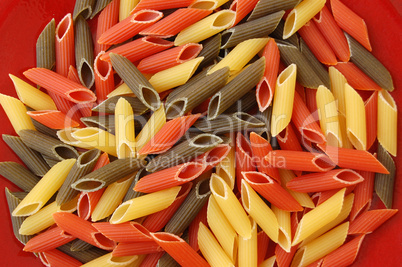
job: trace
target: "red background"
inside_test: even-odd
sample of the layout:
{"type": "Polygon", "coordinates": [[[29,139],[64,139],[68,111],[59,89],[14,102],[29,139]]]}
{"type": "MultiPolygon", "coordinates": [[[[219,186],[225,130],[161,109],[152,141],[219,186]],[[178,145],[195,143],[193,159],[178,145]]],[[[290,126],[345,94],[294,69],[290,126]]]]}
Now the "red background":
{"type": "MultiPolygon", "coordinates": [[[[16,96],[12,83],[8,76],[10,73],[22,78],[22,72],[28,68],[35,66],[35,45],[36,39],[45,25],[54,17],[57,24],[67,12],[72,12],[75,0],[1,0],[0,13],[0,93],[16,96]]],[[[374,54],[385,66],[391,72],[396,89],[392,94],[401,109],[402,106],[402,94],[398,91],[402,90],[402,63],[401,50],[402,38],[401,1],[395,0],[391,1],[385,0],[344,0],[342,1],[364,19],[367,24],[374,54]]],[[[396,216],[372,234],[366,236],[357,259],[353,266],[401,266],[402,244],[402,237],[400,228],[402,224],[402,215],[400,211],[396,216]]],[[[22,251],[23,246],[14,238],[10,221],[10,217],[4,193],[4,186],[16,191],[17,187],[4,179],[0,179],[0,213],[4,215],[0,222],[0,240],[1,266],[41,266],[40,261],[31,254],[22,251]]],[[[19,161],[14,153],[7,146],[1,139],[0,144],[0,161],[19,161]]],[[[400,209],[402,207],[400,171],[398,171],[395,187],[394,202],[394,208],[400,209]]],[[[2,109],[0,110],[1,133],[16,135],[2,109]]],[[[383,208],[377,197],[374,197],[373,208],[383,208]]],[[[398,135],[398,152],[402,154],[402,137],[398,135]]],[[[398,168],[402,163],[400,155],[395,161],[398,168]]]]}

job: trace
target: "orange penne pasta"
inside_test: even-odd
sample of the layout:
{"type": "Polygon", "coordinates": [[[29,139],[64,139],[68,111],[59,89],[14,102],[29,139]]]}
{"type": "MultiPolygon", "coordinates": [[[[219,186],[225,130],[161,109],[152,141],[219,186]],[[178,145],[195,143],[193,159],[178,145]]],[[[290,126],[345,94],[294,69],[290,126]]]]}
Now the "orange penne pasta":
{"type": "Polygon", "coordinates": [[[100,232],[108,238],[117,242],[125,243],[138,242],[148,242],[153,241],[147,228],[143,226],[137,222],[127,222],[119,224],[111,224],[108,222],[101,222],[97,223],[93,223],[92,226],[96,228],[100,232]]]}
{"type": "Polygon", "coordinates": [[[257,250],[258,248],[257,255],[257,263],[258,265],[264,261],[266,256],[270,240],[268,236],[264,231],[260,231],[257,235],[257,250]]]}
{"type": "Polygon", "coordinates": [[[223,160],[226,158],[232,148],[227,144],[221,144],[206,152],[193,160],[193,162],[197,162],[201,163],[205,165],[205,169],[202,174],[206,173],[217,165],[223,160]]]}
{"type": "Polygon", "coordinates": [[[55,227],[50,229],[43,232],[29,240],[26,244],[23,250],[30,252],[41,252],[53,249],[65,244],[75,239],[76,238],[67,233],[59,227],[55,227]]]}
{"type": "Polygon", "coordinates": [[[85,220],[88,220],[91,216],[95,208],[103,194],[106,188],[103,188],[93,192],[81,192],[81,193],[78,199],[77,206],[77,215],[85,220]]]}
{"type": "Polygon", "coordinates": [[[146,37],[140,38],[110,50],[105,54],[101,56],[101,60],[110,62],[110,58],[109,53],[115,53],[125,57],[132,62],[134,62],[167,49],[173,46],[173,42],[168,41],[160,38],[148,36],[146,37]]]}
{"type": "Polygon", "coordinates": [[[73,20],[71,14],[69,13],[60,21],[56,28],[55,46],[56,62],[56,72],[65,77],[67,77],[69,69],[71,65],[75,66],[75,60],[74,31],[73,20]]]}
{"type": "Polygon", "coordinates": [[[370,51],[372,50],[368,35],[367,27],[365,21],[355,13],[346,6],[339,0],[331,0],[331,7],[334,18],[337,23],[343,30],[349,34],[361,44],[368,50],[370,51]]]}
{"type": "Polygon", "coordinates": [[[140,61],[137,67],[142,73],[155,73],[175,66],[190,60],[196,58],[202,49],[202,45],[194,43],[188,43],[188,44],[169,49],[164,51],[145,58],[140,61]]]}
{"type": "Polygon", "coordinates": [[[251,171],[255,171],[256,169],[253,163],[252,154],[252,149],[250,144],[248,140],[239,132],[238,131],[236,138],[236,151],[235,155],[236,161],[236,184],[239,192],[241,192],[241,180],[244,179],[243,172],[251,171]]]}
{"type": "MultiPolygon", "coordinates": [[[[88,103],[86,104],[76,104],[76,107],[81,115],[81,117],[88,117],[92,115],[92,111],[93,103],[88,103]]],[[[70,80],[79,84],[81,84],[81,83],[77,69],[73,66],[70,66],[69,71],[67,77],[70,80]]],[[[78,120],[79,124],[84,127],[84,125],[81,120],[78,120]]]]}
{"type": "Polygon", "coordinates": [[[350,57],[350,53],[348,44],[345,36],[342,31],[337,24],[331,13],[327,7],[328,6],[324,6],[317,16],[313,18],[314,21],[317,27],[320,31],[339,60],[344,62],[348,62],[350,57]]]}
{"type": "Polygon", "coordinates": [[[344,75],[347,81],[353,88],[361,90],[381,90],[381,87],[378,85],[369,77],[354,64],[351,62],[338,62],[334,67],[340,72],[344,75]]]}
{"type": "Polygon", "coordinates": [[[312,173],[300,176],[293,179],[286,184],[286,187],[294,191],[307,193],[308,192],[326,191],[327,190],[337,189],[356,184],[361,183],[364,179],[361,175],[354,171],[349,169],[337,169],[322,173],[312,173]]]}
{"type": "Polygon", "coordinates": [[[94,55],[98,55],[101,51],[105,51],[111,46],[109,45],[97,43],[100,37],[103,33],[109,29],[119,21],[119,7],[120,1],[118,0],[112,0],[102,11],[99,15],[98,18],[96,34],[94,44],[94,55]]]}
{"type": "Polygon", "coordinates": [[[265,156],[265,160],[271,165],[278,168],[303,171],[316,172],[326,172],[332,169],[336,166],[331,160],[331,159],[324,154],[300,151],[278,150],[274,150],[276,151],[271,151],[265,156]]]}
{"type": "Polygon", "coordinates": [[[328,65],[335,65],[337,62],[335,54],[330,46],[312,19],[302,27],[298,31],[298,32],[310,49],[317,59],[322,63],[328,65]]]}
{"type": "Polygon", "coordinates": [[[202,223],[207,226],[207,216],[208,202],[206,202],[200,211],[193,220],[190,224],[188,230],[189,241],[189,245],[196,251],[200,250],[199,249],[198,242],[198,232],[200,223],[202,223]]]}
{"type": "Polygon", "coordinates": [[[272,165],[263,158],[271,151],[272,151],[272,148],[269,142],[265,139],[257,134],[251,131],[250,136],[250,142],[252,150],[254,163],[256,164],[258,171],[262,172],[268,175],[274,179],[279,183],[280,183],[280,176],[278,170],[272,165]]]}
{"type": "Polygon", "coordinates": [[[259,83],[256,88],[256,97],[260,112],[263,112],[271,104],[274,94],[279,69],[280,57],[279,51],[275,40],[271,37],[265,47],[262,55],[265,59],[266,65],[263,79],[259,83]]]}
{"type": "Polygon", "coordinates": [[[319,120],[317,109],[317,103],[316,99],[317,91],[316,89],[306,88],[305,87],[306,105],[307,107],[311,113],[312,113],[316,120],[319,120]]]}
{"type": "Polygon", "coordinates": [[[378,92],[376,91],[365,101],[366,121],[367,139],[367,143],[366,147],[368,151],[374,143],[377,137],[377,116],[378,112],[377,108],[378,100],[378,92]]]}
{"type": "Polygon", "coordinates": [[[149,142],[144,145],[138,152],[139,155],[154,154],[159,154],[164,152],[171,148],[185,133],[195,122],[199,118],[201,114],[196,114],[194,115],[184,116],[172,120],[163,125],[161,129],[151,138],[149,142]]]}
{"type": "Polygon", "coordinates": [[[359,170],[360,175],[365,179],[362,183],[357,184],[354,190],[355,197],[354,198],[353,205],[350,214],[350,220],[353,221],[357,216],[363,212],[367,211],[370,207],[371,205],[374,186],[374,182],[375,174],[374,172],[360,171],[359,170]]]}
{"type": "Polygon", "coordinates": [[[141,0],[135,7],[131,12],[130,14],[134,14],[136,12],[140,10],[146,9],[157,10],[163,10],[177,8],[183,7],[187,7],[195,0],[172,0],[168,1],[160,0],[141,0]]]}
{"type": "Polygon", "coordinates": [[[142,35],[148,35],[160,37],[171,37],[177,34],[184,29],[193,24],[204,18],[212,13],[212,10],[207,10],[192,8],[183,8],[177,10],[171,14],[149,27],[139,33],[142,35]]]}
{"type": "Polygon", "coordinates": [[[162,251],[161,252],[149,254],[147,255],[146,256],[139,266],[140,267],[157,266],[157,264],[159,260],[165,253],[166,252],[162,251]]]}
{"type": "Polygon", "coordinates": [[[366,234],[371,233],[384,223],[386,221],[396,214],[399,211],[396,209],[379,209],[377,210],[373,210],[367,211],[363,213],[353,221],[351,223],[349,229],[348,234],[366,234]]]}
{"type": "Polygon", "coordinates": [[[300,95],[295,91],[294,98],[294,103],[292,117],[292,121],[297,129],[301,134],[301,136],[307,140],[315,143],[322,144],[326,141],[325,137],[320,127],[316,120],[315,122],[313,115],[309,111],[307,107],[303,101],[300,95]]]}
{"type": "Polygon", "coordinates": [[[75,127],[79,127],[80,123],[70,118],[60,111],[54,110],[43,110],[39,111],[28,111],[27,113],[31,118],[52,129],[61,129],[75,127]]]}
{"type": "Polygon", "coordinates": [[[81,83],[79,77],[78,71],[77,70],[74,66],[70,65],[67,77],[68,79],[75,82],[79,84],[81,83]]]}
{"type": "Polygon", "coordinates": [[[65,77],[50,70],[42,68],[33,68],[28,70],[23,73],[28,79],[46,89],[53,92],[58,95],[66,99],[75,103],[84,103],[95,102],[96,98],[95,94],[90,90],[77,83],[74,82],[65,77]]]}
{"type": "Polygon", "coordinates": [[[350,266],[355,260],[359,251],[361,245],[365,236],[366,235],[360,235],[335,250],[326,256],[324,257],[322,262],[321,267],[342,266],[350,266]]]}
{"type": "Polygon", "coordinates": [[[283,188],[274,180],[267,175],[258,172],[252,171],[248,171],[246,172],[242,172],[245,180],[249,183],[252,188],[256,191],[263,197],[271,203],[280,209],[287,211],[299,211],[303,209],[299,203],[283,188]]]}
{"type": "Polygon", "coordinates": [[[114,90],[114,80],[113,69],[111,63],[109,62],[104,61],[100,60],[100,57],[106,53],[102,51],[96,56],[94,64],[95,82],[95,87],[97,98],[98,103],[100,103],[108,98],[106,96],[114,90]]]}
{"type": "Polygon", "coordinates": [[[135,255],[148,254],[155,253],[163,251],[161,247],[154,241],[150,241],[143,242],[123,243],[119,243],[114,249],[112,253],[113,258],[114,257],[121,257],[135,255]]]}
{"type": "Polygon", "coordinates": [[[39,254],[39,256],[41,260],[45,265],[46,266],[61,266],[78,267],[82,265],[82,263],[74,258],[69,256],[66,254],[57,249],[53,249],[39,254]]]}
{"type": "Polygon", "coordinates": [[[292,125],[290,123],[285,129],[276,136],[279,145],[282,150],[302,151],[303,150],[300,144],[292,125]]]}
{"type": "Polygon", "coordinates": [[[349,168],[357,170],[377,172],[387,174],[389,173],[387,169],[369,152],[364,150],[358,150],[346,148],[341,148],[329,146],[322,146],[323,150],[335,164],[342,168],[349,168]],[[355,160],[358,159],[358,162],[355,160]]]}
{"type": "Polygon", "coordinates": [[[253,10],[256,5],[258,1],[259,0],[234,0],[231,5],[229,9],[235,12],[236,13],[234,22],[233,23],[231,26],[232,27],[236,25],[248,14],[253,10]]]}
{"type": "Polygon", "coordinates": [[[141,10],[121,21],[110,28],[103,33],[100,37],[97,42],[101,44],[110,44],[108,45],[117,44],[123,42],[131,38],[136,35],[141,31],[152,25],[163,17],[163,13],[155,10],[141,10]]]}
{"type": "MultiPolygon", "coordinates": [[[[338,189],[335,189],[331,190],[319,192],[313,195],[312,198],[317,197],[318,197],[318,200],[316,206],[318,206],[320,205],[334,195],[339,191],[338,189]]],[[[350,194],[356,187],[356,186],[361,184],[365,181],[361,182],[361,183],[349,186],[347,186],[344,195],[346,196],[350,194]]],[[[361,172],[356,172],[358,173],[362,176],[361,172]]],[[[364,178],[363,175],[362,177],[364,178]]]]}
{"type": "Polygon", "coordinates": [[[285,267],[290,266],[291,263],[294,255],[296,253],[298,246],[292,246],[290,250],[290,252],[285,251],[279,244],[276,244],[275,251],[276,260],[278,267],[285,267]]]}

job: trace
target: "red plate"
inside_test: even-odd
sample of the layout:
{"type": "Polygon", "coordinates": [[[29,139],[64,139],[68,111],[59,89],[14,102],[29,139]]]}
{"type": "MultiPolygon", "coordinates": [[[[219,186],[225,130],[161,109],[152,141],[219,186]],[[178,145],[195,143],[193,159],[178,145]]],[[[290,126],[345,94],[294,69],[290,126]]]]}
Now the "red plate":
{"type": "MultiPolygon", "coordinates": [[[[52,18],[56,18],[56,23],[68,12],[73,12],[74,0],[65,1],[43,0],[1,0],[0,11],[0,69],[0,93],[16,96],[12,83],[8,76],[8,72],[22,78],[22,71],[35,66],[35,45],[36,39],[43,28],[52,18]]],[[[402,89],[402,60],[401,55],[402,33],[402,21],[399,14],[389,0],[344,0],[342,1],[359,15],[364,18],[367,24],[374,54],[385,66],[391,72],[396,89],[392,94],[401,109],[402,106],[402,94],[398,91],[402,89]]],[[[402,238],[400,227],[402,223],[402,216],[400,212],[383,226],[365,238],[357,260],[353,266],[365,267],[370,266],[400,266],[402,252],[401,248],[402,238]]],[[[14,238],[10,221],[10,217],[4,194],[4,186],[14,190],[19,189],[5,179],[0,179],[0,213],[4,215],[0,222],[0,236],[1,266],[42,266],[40,262],[33,254],[22,252],[23,246],[14,238]]],[[[14,153],[6,146],[4,142],[0,140],[0,161],[19,161],[14,153]]],[[[0,108],[1,133],[16,135],[4,113],[0,108]]],[[[394,196],[394,208],[400,209],[402,201],[401,180],[397,179],[394,196]]],[[[384,208],[376,196],[375,196],[372,208],[384,208]]],[[[402,153],[401,133],[398,138],[398,152],[402,153]]],[[[398,167],[402,165],[401,157],[397,157],[396,161],[398,167]]],[[[400,2],[394,1],[396,5],[400,6],[400,2]]],[[[400,133],[402,127],[398,127],[400,133]]],[[[400,176],[398,171],[396,176],[400,176]]]]}

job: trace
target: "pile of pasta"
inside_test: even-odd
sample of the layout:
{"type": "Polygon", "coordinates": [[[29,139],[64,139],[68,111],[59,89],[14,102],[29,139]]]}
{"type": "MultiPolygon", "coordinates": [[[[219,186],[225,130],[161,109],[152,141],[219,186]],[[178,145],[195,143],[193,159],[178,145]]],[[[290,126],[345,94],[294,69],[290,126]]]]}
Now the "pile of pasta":
{"type": "Polygon", "coordinates": [[[68,14],[56,24],[54,19],[44,28],[37,41],[37,67],[24,71],[24,76],[38,88],[11,74],[19,99],[0,94],[0,102],[18,136],[3,135],[3,139],[27,166],[12,162],[0,162],[0,174],[20,187],[24,192],[6,191],[15,237],[25,245],[24,251],[35,252],[46,266],[210,266],[345,266],[353,263],[364,238],[399,211],[392,208],[397,140],[397,107],[390,93],[394,88],[390,73],[373,55],[364,20],[338,0],[288,0],[284,1],[262,0],[140,0],[77,0],[73,14],[68,14]],[[385,209],[371,209],[373,191],[385,205],[385,209]],[[371,95],[364,101],[358,90],[364,90],[371,95]],[[95,29],[89,27],[88,21],[94,19],[95,29]],[[268,251],[268,244],[276,249],[268,251]]]}

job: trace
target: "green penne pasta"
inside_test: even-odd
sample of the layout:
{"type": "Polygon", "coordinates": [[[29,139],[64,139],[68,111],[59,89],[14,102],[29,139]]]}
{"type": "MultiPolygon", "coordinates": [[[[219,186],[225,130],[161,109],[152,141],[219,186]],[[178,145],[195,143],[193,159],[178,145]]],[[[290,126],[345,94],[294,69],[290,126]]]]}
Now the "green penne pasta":
{"type": "Polygon", "coordinates": [[[257,105],[256,98],[256,92],[253,90],[247,93],[241,98],[233,104],[227,109],[222,113],[225,114],[231,114],[237,112],[246,112],[250,110],[256,106],[257,105]]]}
{"type": "Polygon", "coordinates": [[[60,141],[37,131],[31,130],[23,130],[19,132],[19,134],[22,140],[26,145],[32,149],[37,151],[53,159],[60,161],[66,159],[72,158],[76,158],[79,156],[76,150],[72,147],[63,143],[60,141]]]}
{"type": "Polygon", "coordinates": [[[94,71],[93,65],[94,61],[93,46],[91,31],[88,24],[84,18],[80,14],[75,20],[74,28],[75,34],[74,38],[75,42],[75,54],[76,66],[79,78],[82,84],[87,88],[91,88],[95,81],[94,76],[95,76],[94,71]]]}
{"type": "Polygon", "coordinates": [[[94,246],[82,240],[78,239],[71,241],[71,245],[70,250],[74,252],[78,252],[85,251],[92,248],[94,246]]]}
{"type": "Polygon", "coordinates": [[[73,20],[75,21],[80,14],[84,19],[86,19],[90,18],[91,14],[92,14],[95,3],[96,0],[76,0],[74,9],[73,14],[73,20]]]}
{"type": "Polygon", "coordinates": [[[123,159],[118,159],[94,171],[89,173],[71,184],[71,187],[77,190],[87,192],[91,192],[96,191],[109,185],[134,172],[140,169],[144,164],[143,160],[128,158],[123,159]]]}
{"type": "Polygon", "coordinates": [[[91,261],[108,253],[110,253],[109,252],[96,247],[93,247],[89,249],[82,251],[71,251],[72,243],[73,242],[71,242],[56,248],[59,250],[83,263],[86,263],[91,261]]]}
{"type": "Polygon", "coordinates": [[[112,134],[116,133],[115,132],[115,116],[113,115],[107,115],[103,116],[96,116],[86,117],[82,117],[81,120],[87,127],[96,127],[109,132],[112,134]]]}
{"type": "Polygon", "coordinates": [[[56,160],[43,154],[41,154],[41,155],[46,162],[47,164],[50,168],[57,164],[57,163],[61,161],[57,160],[56,160]]]}
{"type": "Polygon", "coordinates": [[[36,66],[40,68],[53,69],[55,65],[56,60],[55,55],[55,21],[53,18],[45,27],[39,36],[36,43],[36,66]]]}
{"type": "Polygon", "coordinates": [[[395,181],[396,169],[395,162],[385,148],[378,144],[377,157],[378,161],[380,161],[383,166],[389,171],[389,174],[385,174],[377,173],[375,175],[375,184],[374,182],[375,191],[378,196],[385,205],[387,209],[392,209],[393,201],[394,187],[395,181]]]}
{"type": "Polygon", "coordinates": [[[179,144],[167,151],[157,156],[150,161],[146,167],[147,172],[155,172],[167,168],[178,165],[185,162],[189,161],[211,149],[222,143],[224,141],[219,137],[212,134],[199,134],[193,138],[185,141],[179,144]]]}
{"type": "Polygon", "coordinates": [[[251,21],[267,15],[270,14],[283,10],[288,10],[293,8],[302,0],[280,0],[282,1],[274,0],[259,0],[251,13],[247,19],[247,21],[251,21]]]}
{"type": "Polygon", "coordinates": [[[138,171],[129,188],[129,189],[123,199],[122,202],[126,202],[128,200],[144,195],[144,193],[133,190],[137,182],[143,177],[149,174],[151,174],[144,169],[146,168],[143,168],[138,171]]]}
{"type": "Polygon", "coordinates": [[[10,192],[11,195],[12,193],[12,195],[20,200],[24,200],[22,199],[29,193],[27,192],[18,191],[16,192],[10,192]]]}
{"type": "Polygon", "coordinates": [[[202,50],[198,56],[200,57],[204,57],[203,61],[202,61],[198,67],[198,70],[201,70],[206,67],[212,64],[217,57],[219,53],[221,45],[221,34],[217,34],[201,42],[202,46],[203,44],[203,48],[202,50]]]}
{"type": "Polygon", "coordinates": [[[160,267],[180,267],[181,265],[174,260],[168,253],[165,253],[158,261],[157,266],[160,267]]]}
{"type": "Polygon", "coordinates": [[[34,127],[35,125],[36,130],[51,137],[56,138],[57,138],[57,130],[53,129],[50,128],[33,119],[32,120],[34,127]]]}
{"type": "MultiPolygon", "coordinates": [[[[284,25],[284,20],[281,20],[274,31],[270,34],[270,36],[276,39],[281,40],[285,40],[283,39],[284,25]]],[[[286,39],[285,42],[287,42],[297,47],[299,47],[299,39],[296,34],[293,34],[293,35],[286,39]]]]}
{"type": "Polygon", "coordinates": [[[265,37],[273,32],[276,28],[284,14],[286,12],[282,10],[275,13],[265,16],[259,18],[251,21],[240,24],[227,30],[222,33],[222,42],[221,49],[233,47],[242,42],[249,39],[256,38],[265,37]]]}
{"type": "Polygon", "coordinates": [[[189,87],[177,95],[173,99],[166,103],[166,118],[171,119],[178,117],[183,116],[188,113],[188,112],[202,103],[209,97],[214,94],[224,86],[225,86],[227,81],[229,77],[229,67],[225,67],[211,74],[206,76],[193,85],[189,87]]]}
{"type": "Polygon", "coordinates": [[[154,111],[160,107],[161,103],[159,95],[149,82],[135,66],[135,65],[123,56],[114,53],[110,53],[110,57],[111,61],[113,67],[122,79],[133,92],[137,97],[145,106],[154,111]]]}
{"type": "Polygon", "coordinates": [[[92,12],[90,16],[90,19],[92,19],[108,5],[112,0],[97,0],[94,7],[92,12]]]}
{"type": "Polygon", "coordinates": [[[271,127],[272,106],[272,105],[269,106],[269,107],[262,112],[258,111],[255,117],[265,123],[265,131],[268,142],[269,141],[271,140],[272,136],[270,131],[271,127]]]}
{"type": "Polygon", "coordinates": [[[128,101],[133,109],[134,115],[141,115],[148,111],[148,107],[147,107],[142,103],[140,99],[136,97],[120,96],[113,96],[100,103],[100,104],[92,109],[93,111],[105,113],[114,113],[117,102],[121,97],[128,101]]]}
{"type": "Polygon", "coordinates": [[[40,178],[35,175],[30,171],[23,166],[15,162],[0,162],[0,175],[1,175],[16,185],[20,188],[25,191],[30,191],[36,184],[40,179],[40,178]]]}

